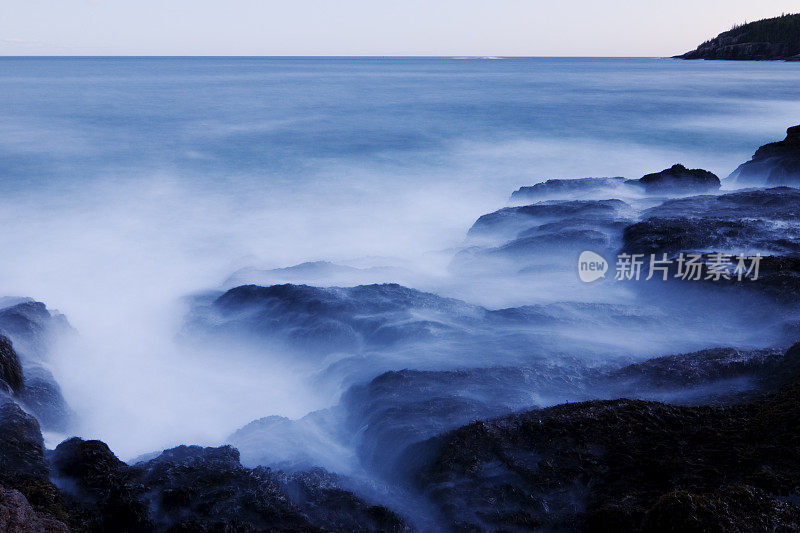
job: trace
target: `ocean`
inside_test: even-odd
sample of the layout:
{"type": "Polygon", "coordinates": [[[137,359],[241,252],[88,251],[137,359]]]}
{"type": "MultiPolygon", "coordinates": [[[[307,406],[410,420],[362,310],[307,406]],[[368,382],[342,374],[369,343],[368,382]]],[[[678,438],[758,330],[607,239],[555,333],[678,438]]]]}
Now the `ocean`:
{"type": "Polygon", "coordinates": [[[516,293],[500,293],[488,287],[447,283],[445,256],[461,245],[470,226],[481,215],[505,206],[514,189],[557,177],[624,176],[634,179],[679,163],[726,176],[765,142],[782,138],[786,127],[800,122],[800,64],[778,62],[695,62],[658,58],[0,58],[0,251],[1,294],[33,297],[64,313],[86,343],[51,362],[69,403],[82,415],[82,435],[104,437],[124,458],[177,442],[215,442],[249,420],[274,413],[297,417],[335,401],[282,376],[267,387],[262,376],[275,370],[262,360],[259,372],[235,366],[229,353],[209,369],[192,368],[192,354],[174,354],[172,340],[180,332],[186,296],[223,287],[226,279],[240,268],[282,268],[309,261],[332,261],[361,267],[386,265],[425,273],[424,289],[493,308],[528,303],[516,293]],[[187,390],[206,392],[188,402],[187,390]]]}

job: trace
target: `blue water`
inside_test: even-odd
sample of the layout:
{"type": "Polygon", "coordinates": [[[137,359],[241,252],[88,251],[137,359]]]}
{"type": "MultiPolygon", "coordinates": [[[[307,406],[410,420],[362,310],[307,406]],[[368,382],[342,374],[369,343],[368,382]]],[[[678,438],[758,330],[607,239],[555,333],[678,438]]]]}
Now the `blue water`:
{"type": "MultiPolygon", "coordinates": [[[[4,188],[39,181],[88,180],[112,171],[130,173],[166,168],[191,180],[219,180],[252,173],[262,182],[297,182],[333,161],[357,166],[377,165],[387,169],[439,167],[464,143],[499,145],[521,141],[559,142],[569,154],[581,155],[581,142],[597,142],[687,154],[692,160],[723,172],[800,117],[800,67],[791,63],[688,62],[662,59],[511,59],[495,60],[332,58],[1,58],[0,91],[3,95],[0,158],[4,188]]],[[[534,160],[528,172],[539,173],[534,160]]]]}
{"type": "MultiPolygon", "coordinates": [[[[213,288],[241,267],[284,267],[304,261],[337,260],[359,265],[386,264],[424,273],[428,290],[435,290],[447,252],[461,243],[475,218],[503,206],[514,189],[552,177],[621,176],[636,178],[679,162],[726,175],[763,143],[782,138],[787,127],[800,122],[800,64],[776,62],[688,62],[664,59],[235,58],[0,58],[0,286],[0,295],[32,296],[65,313],[87,344],[53,362],[68,401],[84,418],[83,435],[104,438],[129,457],[174,442],[211,442],[249,420],[271,413],[298,416],[327,405],[331,398],[313,398],[314,390],[298,393],[291,381],[270,368],[275,383],[265,387],[263,373],[235,371],[225,358],[203,369],[190,354],[176,354],[171,343],[182,317],[178,304],[185,295],[213,288]]],[[[447,294],[489,306],[520,305],[487,287],[462,285],[447,294]]]]}

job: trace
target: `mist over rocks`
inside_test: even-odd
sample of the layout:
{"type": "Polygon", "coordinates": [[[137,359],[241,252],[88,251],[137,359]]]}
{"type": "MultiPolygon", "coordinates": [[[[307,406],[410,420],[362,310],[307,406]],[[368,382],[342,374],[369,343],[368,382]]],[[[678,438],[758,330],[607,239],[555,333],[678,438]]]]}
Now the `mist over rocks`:
{"type": "MultiPolygon", "coordinates": [[[[596,401],[564,405],[471,424],[424,444],[435,451],[419,452],[428,457],[417,473],[417,485],[431,497],[456,529],[574,528],[595,530],[612,526],[619,531],[645,531],[654,526],[667,529],[697,522],[697,507],[685,504],[695,500],[702,509],[701,525],[724,530],[757,521],[759,529],[792,529],[800,526],[800,508],[783,497],[797,490],[800,465],[793,443],[797,441],[797,395],[800,390],[797,373],[791,383],[773,396],[736,406],[714,407],[688,407],[633,400],[596,401]],[[736,501],[739,505],[732,514],[727,510],[736,501]]],[[[787,359],[798,359],[797,345],[784,354],[787,359]]]]}
{"type": "Polygon", "coordinates": [[[22,368],[18,357],[12,346],[10,341],[7,337],[0,335],[0,388],[4,387],[14,394],[19,393],[23,387],[23,381],[22,368]]]}
{"type": "Polygon", "coordinates": [[[359,353],[366,350],[391,347],[402,343],[429,342],[463,331],[463,322],[482,315],[485,311],[478,306],[393,284],[322,288],[303,285],[284,284],[265,287],[251,285],[234,288],[224,293],[207,306],[195,309],[187,324],[187,331],[197,335],[210,335],[216,338],[250,338],[262,342],[274,342],[317,356],[338,352],[359,353]]]}
{"type": "MultiPolygon", "coordinates": [[[[646,530],[661,522],[683,526],[700,516],[702,524],[722,528],[738,526],[756,513],[762,527],[795,527],[799,462],[793,455],[800,348],[785,349],[800,333],[800,315],[790,300],[800,293],[798,190],[786,187],[696,195],[720,188],[718,178],[704,171],[673,167],[642,181],[600,177],[568,185],[556,180],[520,193],[516,199],[537,203],[502,208],[477,219],[439,287],[413,272],[310,262],[283,269],[238,271],[224,283],[225,290],[192,296],[179,338],[181,348],[203,346],[189,362],[202,366],[212,357],[257,373],[256,360],[284,366],[328,402],[297,417],[285,416],[280,402],[258,400],[256,415],[231,427],[232,434],[205,447],[184,443],[126,465],[104,441],[73,438],[46,452],[40,428],[69,430],[70,412],[48,367],[50,340],[70,329],[65,319],[38,302],[7,300],[0,305],[0,332],[10,338],[7,351],[0,337],[0,375],[5,383],[0,421],[0,486],[19,491],[39,518],[57,520],[78,531],[150,531],[277,530],[394,531],[440,529],[496,530],[540,528],[646,530]],[[649,283],[621,291],[612,278],[580,286],[574,269],[578,253],[586,248],[612,256],[620,251],[673,254],[702,251],[764,252],[764,285],[752,285],[758,297],[741,297],[713,284],[649,283]],[[530,282],[546,297],[500,306],[472,303],[463,286],[472,283],[486,291],[522,292],[530,282]],[[404,277],[409,283],[358,283],[368,277],[404,277]],[[340,286],[295,283],[305,278],[345,282],[340,286]],[[554,273],[559,291],[535,283],[554,273]],[[227,286],[251,278],[281,284],[227,286]],[[785,302],[762,298],[782,292],[785,302]]],[[[239,383],[221,374],[220,389],[239,383]]],[[[165,366],[164,373],[196,370],[165,366]]]]}
{"type": "Polygon", "coordinates": [[[534,202],[558,199],[562,200],[569,199],[603,199],[620,195],[639,193],[634,187],[625,187],[631,185],[631,181],[623,177],[593,177],[591,178],[561,178],[549,179],[531,186],[522,186],[511,194],[511,202],[534,202]]]}
{"type": "Polygon", "coordinates": [[[6,375],[12,382],[5,381],[12,389],[15,399],[31,412],[46,429],[65,431],[71,422],[72,412],[63,396],[61,389],[48,367],[48,359],[54,342],[61,336],[75,333],[63,315],[49,311],[44,303],[22,298],[24,299],[5,299],[10,305],[0,308],[0,353],[6,375]]]}
{"type": "Polygon", "coordinates": [[[789,185],[796,186],[800,185],[800,125],[787,128],[787,134],[784,140],[767,144],[757,150],[750,161],[744,163],[728,176],[728,180],[739,185],[789,185]]]}

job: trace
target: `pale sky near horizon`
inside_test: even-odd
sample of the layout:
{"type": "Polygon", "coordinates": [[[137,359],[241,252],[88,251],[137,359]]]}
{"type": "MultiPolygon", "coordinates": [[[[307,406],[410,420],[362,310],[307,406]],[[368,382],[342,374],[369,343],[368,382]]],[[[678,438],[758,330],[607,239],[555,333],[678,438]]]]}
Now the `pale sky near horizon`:
{"type": "Polygon", "coordinates": [[[548,56],[669,56],[693,49],[701,42],[739,23],[800,11],[798,0],[673,0],[669,2],[644,0],[490,0],[280,0],[0,0],[0,55],[447,55],[548,56]]]}

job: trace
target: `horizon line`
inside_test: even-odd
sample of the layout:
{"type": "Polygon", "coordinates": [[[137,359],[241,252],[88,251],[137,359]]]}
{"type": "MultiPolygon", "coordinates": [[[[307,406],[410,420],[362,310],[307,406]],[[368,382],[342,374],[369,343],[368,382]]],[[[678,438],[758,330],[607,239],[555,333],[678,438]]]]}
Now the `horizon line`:
{"type": "Polygon", "coordinates": [[[369,55],[291,55],[287,54],[275,55],[262,55],[252,54],[244,55],[222,54],[189,54],[185,55],[157,54],[81,54],[77,55],[67,54],[24,54],[20,55],[0,54],[0,58],[286,58],[290,59],[297,58],[306,58],[319,59],[360,58],[379,59],[383,58],[444,59],[485,59],[489,60],[496,59],[546,59],[561,58],[584,59],[671,59],[677,56],[645,55],[598,56],[584,55],[508,55],[486,54],[409,55],[393,54],[369,55]]]}

